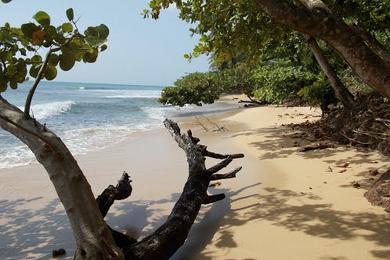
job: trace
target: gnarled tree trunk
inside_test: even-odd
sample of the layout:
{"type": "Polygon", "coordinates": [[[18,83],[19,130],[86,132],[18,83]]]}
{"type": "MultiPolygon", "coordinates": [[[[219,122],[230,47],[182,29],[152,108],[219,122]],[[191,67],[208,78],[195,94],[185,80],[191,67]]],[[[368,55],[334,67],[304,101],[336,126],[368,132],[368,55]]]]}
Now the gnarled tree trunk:
{"type": "Polygon", "coordinates": [[[390,64],[367,45],[362,37],[352,28],[343,21],[335,16],[320,0],[301,0],[301,4],[293,4],[292,1],[280,0],[255,0],[259,7],[269,15],[274,21],[311,36],[325,41],[339,53],[349,65],[357,76],[358,76],[368,85],[386,97],[390,97],[390,64]]]}

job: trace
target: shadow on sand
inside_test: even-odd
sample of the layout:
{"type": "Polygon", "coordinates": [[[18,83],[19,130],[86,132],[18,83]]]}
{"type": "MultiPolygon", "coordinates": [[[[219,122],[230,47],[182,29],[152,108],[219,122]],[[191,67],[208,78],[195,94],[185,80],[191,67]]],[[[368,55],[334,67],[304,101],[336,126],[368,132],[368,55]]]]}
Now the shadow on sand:
{"type": "MultiPolygon", "coordinates": [[[[263,194],[250,193],[252,189],[261,184],[257,183],[235,191],[221,190],[228,194],[228,198],[203,209],[192,229],[188,240],[172,259],[190,259],[193,255],[200,259],[212,259],[215,252],[205,249],[212,239],[217,231],[221,234],[215,244],[218,249],[227,249],[237,247],[232,229],[253,221],[269,221],[273,225],[279,226],[292,231],[299,231],[312,236],[335,239],[348,240],[359,238],[374,242],[382,247],[390,244],[390,216],[367,213],[358,214],[345,211],[333,210],[331,205],[321,203],[321,198],[308,194],[303,194],[292,191],[265,187],[263,194]],[[313,204],[299,205],[292,205],[288,202],[292,199],[305,198],[311,200],[313,204]],[[239,208],[233,206],[239,202],[245,204],[246,199],[250,201],[249,205],[239,208]],[[251,195],[240,195],[244,190],[251,195]]],[[[1,240],[0,259],[8,259],[49,258],[52,249],[59,248],[65,248],[68,252],[67,256],[72,257],[74,244],[67,218],[62,210],[58,210],[59,203],[57,199],[52,201],[37,211],[22,209],[27,200],[0,201],[0,211],[6,223],[0,226],[1,240]]],[[[180,194],[174,193],[170,198],[154,201],[136,201],[118,204],[118,212],[108,215],[108,222],[122,230],[129,228],[139,232],[138,235],[144,235],[153,231],[165,220],[166,216],[161,216],[154,214],[153,205],[173,204],[180,194]]],[[[389,250],[373,250],[372,255],[378,258],[388,259],[389,250]]],[[[38,200],[42,198],[35,198],[31,200],[38,200]]]]}

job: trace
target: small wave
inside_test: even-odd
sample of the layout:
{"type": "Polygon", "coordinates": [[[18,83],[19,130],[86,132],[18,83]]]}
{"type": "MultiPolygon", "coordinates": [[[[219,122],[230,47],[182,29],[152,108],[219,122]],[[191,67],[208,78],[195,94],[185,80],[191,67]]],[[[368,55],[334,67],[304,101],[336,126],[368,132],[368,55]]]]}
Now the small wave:
{"type": "Polygon", "coordinates": [[[123,99],[140,98],[158,98],[161,96],[158,94],[132,94],[128,95],[115,95],[105,96],[105,98],[112,99],[123,99]]]}
{"type": "Polygon", "coordinates": [[[79,87],[79,90],[85,90],[85,87],[79,87]]]}
{"type": "Polygon", "coordinates": [[[61,102],[54,102],[39,104],[33,105],[31,108],[32,113],[33,113],[35,118],[39,120],[46,119],[55,116],[59,115],[68,111],[72,108],[70,107],[75,104],[73,101],[63,101],[61,102]]]}
{"type": "Polygon", "coordinates": [[[161,94],[161,90],[145,90],[133,89],[135,90],[124,89],[118,90],[120,89],[93,89],[87,88],[81,89],[80,87],[80,90],[86,91],[89,93],[93,93],[98,95],[102,95],[103,98],[121,99],[140,98],[159,98],[161,94]]]}

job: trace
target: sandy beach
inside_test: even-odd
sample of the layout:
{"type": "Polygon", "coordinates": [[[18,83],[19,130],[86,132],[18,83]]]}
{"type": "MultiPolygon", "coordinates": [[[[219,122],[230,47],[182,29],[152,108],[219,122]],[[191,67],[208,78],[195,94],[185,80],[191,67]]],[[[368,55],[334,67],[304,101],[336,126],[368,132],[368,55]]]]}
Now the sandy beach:
{"type": "MultiPolygon", "coordinates": [[[[244,153],[246,157],[233,163],[231,167],[242,165],[243,169],[235,179],[223,181],[219,187],[209,189],[211,193],[225,192],[227,196],[225,200],[203,207],[186,243],[171,259],[308,259],[331,260],[388,259],[390,254],[390,217],[382,208],[371,206],[363,196],[366,185],[370,180],[369,170],[390,167],[390,160],[374,152],[369,152],[347,147],[340,147],[303,153],[298,150],[308,142],[291,136],[294,131],[282,125],[319,119],[319,111],[304,107],[286,107],[267,106],[239,110],[214,116],[185,118],[179,118],[183,129],[190,128],[210,150],[223,153],[244,153]],[[357,181],[362,187],[358,189],[352,186],[357,181]],[[223,131],[213,132],[218,127],[223,126],[223,131]]],[[[164,128],[134,133],[125,141],[105,149],[76,157],[96,195],[110,184],[115,184],[123,171],[128,171],[133,181],[133,192],[130,198],[115,204],[107,218],[109,224],[136,237],[141,237],[151,232],[163,222],[179,195],[187,176],[187,166],[184,154],[164,128]]],[[[0,170],[0,259],[47,259],[51,257],[51,249],[66,248],[67,258],[72,259],[74,244],[65,214],[46,173],[39,164],[0,170]]]]}

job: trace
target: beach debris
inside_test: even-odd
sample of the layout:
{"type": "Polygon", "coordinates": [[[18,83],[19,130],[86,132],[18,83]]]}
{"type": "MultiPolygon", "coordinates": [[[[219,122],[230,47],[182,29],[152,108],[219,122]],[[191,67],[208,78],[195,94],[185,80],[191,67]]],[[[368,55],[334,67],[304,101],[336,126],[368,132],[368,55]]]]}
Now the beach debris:
{"type": "Polygon", "coordinates": [[[325,184],[327,184],[327,181],[322,182],[325,184]]]}
{"type": "Polygon", "coordinates": [[[354,182],[352,185],[353,187],[358,189],[359,188],[362,186],[357,182],[354,182]]]}
{"type": "Polygon", "coordinates": [[[332,170],[331,166],[328,166],[328,170],[326,171],[331,172],[333,172],[333,168],[332,170]]]}
{"type": "Polygon", "coordinates": [[[309,189],[312,189],[312,187],[309,187],[309,189]]]}
{"type": "Polygon", "coordinates": [[[347,162],[345,163],[344,163],[340,165],[336,165],[336,167],[342,168],[346,168],[351,164],[347,162]]]}
{"type": "Polygon", "coordinates": [[[339,173],[343,173],[347,171],[347,169],[343,169],[339,171],[339,173]]]}
{"type": "Polygon", "coordinates": [[[53,258],[57,258],[57,257],[65,255],[66,253],[65,249],[61,248],[57,250],[53,250],[52,252],[52,256],[53,258]]]}
{"type": "Polygon", "coordinates": [[[336,147],[332,144],[328,143],[321,143],[314,145],[310,145],[303,148],[298,151],[301,152],[306,152],[316,150],[321,150],[329,148],[333,148],[336,147]]]}
{"type": "Polygon", "coordinates": [[[375,169],[373,170],[369,170],[369,174],[372,176],[376,176],[380,174],[378,170],[379,169],[375,169]]]}

